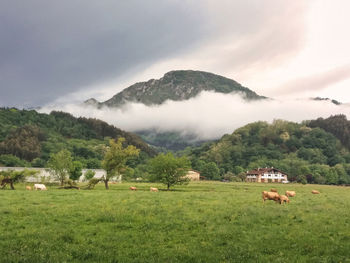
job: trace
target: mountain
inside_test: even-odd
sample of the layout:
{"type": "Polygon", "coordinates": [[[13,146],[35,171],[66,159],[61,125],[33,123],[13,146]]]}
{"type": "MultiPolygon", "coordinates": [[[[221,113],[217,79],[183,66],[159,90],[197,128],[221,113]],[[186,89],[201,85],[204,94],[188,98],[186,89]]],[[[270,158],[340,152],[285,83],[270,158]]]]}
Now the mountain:
{"type": "Polygon", "coordinates": [[[45,166],[51,154],[63,149],[68,149],[72,154],[75,159],[81,161],[86,168],[100,168],[102,158],[104,149],[108,144],[108,139],[112,138],[125,137],[127,145],[133,145],[142,150],[139,159],[134,161],[138,163],[156,154],[156,151],[147,144],[137,135],[119,129],[100,120],[88,118],[76,118],[67,113],[54,111],[49,114],[39,113],[33,110],[20,110],[13,108],[0,108],[0,165],[11,166],[45,166]]]}
{"type": "Polygon", "coordinates": [[[266,97],[257,95],[255,92],[245,87],[233,80],[211,73],[201,71],[185,70],[169,71],[160,80],[152,79],[146,82],[141,82],[134,84],[115,95],[110,99],[104,102],[99,102],[93,98],[85,101],[86,104],[100,107],[104,106],[111,107],[120,107],[128,102],[133,102],[142,103],[146,105],[157,105],[161,104],[167,100],[180,101],[187,100],[196,96],[203,91],[211,91],[221,93],[239,93],[247,100],[253,100],[266,99],[266,97]]]}

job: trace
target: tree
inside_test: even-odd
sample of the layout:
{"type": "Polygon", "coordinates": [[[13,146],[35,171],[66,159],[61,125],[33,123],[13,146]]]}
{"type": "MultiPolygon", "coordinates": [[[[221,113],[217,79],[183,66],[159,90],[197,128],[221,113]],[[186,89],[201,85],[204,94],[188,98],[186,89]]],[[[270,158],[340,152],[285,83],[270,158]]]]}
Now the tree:
{"type": "Polygon", "coordinates": [[[89,170],[87,170],[84,176],[85,178],[85,180],[91,180],[95,175],[95,171],[89,170]]]}
{"type": "Polygon", "coordinates": [[[140,150],[135,147],[136,146],[130,145],[124,148],[123,144],[126,140],[121,136],[117,141],[111,140],[109,142],[110,145],[105,154],[104,158],[102,162],[102,166],[106,171],[106,176],[102,180],[104,181],[106,189],[109,189],[108,185],[108,181],[112,178],[116,176],[121,174],[127,167],[126,163],[130,158],[135,157],[139,155],[140,150]]]}
{"type": "Polygon", "coordinates": [[[11,170],[7,171],[1,171],[0,174],[0,188],[3,189],[8,184],[10,184],[11,189],[15,191],[14,184],[15,183],[23,181],[26,177],[33,176],[39,172],[35,170],[28,170],[26,169],[22,171],[15,171],[11,170]]]}
{"type": "Polygon", "coordinates": [[[66,179],[72,169],[73,165],[71,154],[68,150],[61,150],[61,151],[55,154],[51,154],[48,163],[48,167],[50,168],[51,172],[56,179],[60,181],[61,186],[63,186],[66,179]]]}
{"type": "Polygon", "coordinates": [[[74,181],[78,180],[82,174],[82,170],[83,166],[81,162],[77,161],[73,161],[71,169],[69,172],[69,178],[73,180],[74,181]]]}
{"type": "Polygon", "coordinates": [[[219,180],[220,178],[220,173],[219,169],[215,163],[213,162],[209,162],[204,165],[201,171],[200,170],[202,177],[203,175],[206,179],[213,180],[219,180]]]}
{"type": "Polygon", "coordinates": [[[15,167],[27,167],[31,164],[24,160],[22,160],[16,156],[8,154],[0,154],[0,166],[15,167]]]}
{"type": "Polygon", "coordinates": [[[151,181],[161,182],[166,185],[168,190],[172,186],[178,184],[183,184],[188,183],[189,179],[185,177],[187,173],[190,168],[190,161],[185,157],[175,157],[171,152],[166,154],[160,154],[151,160],[149,164],[149,170],[151,177],[151,181]]]}

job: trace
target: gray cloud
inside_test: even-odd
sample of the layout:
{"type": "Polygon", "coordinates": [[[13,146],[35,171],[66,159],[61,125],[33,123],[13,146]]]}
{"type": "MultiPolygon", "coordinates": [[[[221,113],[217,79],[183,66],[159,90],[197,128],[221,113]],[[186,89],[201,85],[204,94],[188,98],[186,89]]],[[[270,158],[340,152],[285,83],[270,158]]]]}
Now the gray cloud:
{"type": "Polygon", "coordinates": [[[209,0],[205,1],[155,0],[144,1],[138,0],[123,1],[101,0],[69,0],[55,1],[33,0],[29,1],[5,0],[1,3],[0,16],[0,92],[0,105],[34,106],[43,104],[80,89],[128,74],[136,73],[142,68],[146,68],[157,61],[197,50],[204,45],[209,45],[213,40],[232,41],[232,43],[250,43],[250,49],[228,54],[227,60],[242,64],[246,60],[248,65],[256,62],[258,58],[281,43],[288,43],[288,45],[282,45],[279,54],[297,49],[298,45],[294,45],[292,41],[299,41],[300,27],[296,26],[290,39],[285,35],[281,38],[275,38],[274,45],[259,50],[255,47],[265,45],[268,38],[274,39],[274,34],[282,31],[286,26],[299,25],[300,15],[287,11],[303,8],[298,0],[298,4],[277,0],[259,1],[261,0],[221,1],[209,0]],[[253,58],[249,59],[253,51],[253,58]]]}
{"type": "Polygon", "coordinates": [[[145,62],[149,63],[167,54],[180,51],[200,38],[202,33],[196,26],[201,16],[200,12],[189,15],[185,6],[176,4],[176,1],[110,1],[106,0],[96,1],[77,0],[73,1],[12,1],[3,1],[0,11],[1,22],[0,27],[1,40],[0,45],[0,85],[2,93],[6,92],[6,97],[1,96],[0,104],[12,103],[16,104],[29,103],[43,103],[55,97],[75,90],[84,86],[117,76],[134,66],[145,62]]]}
{"type": "Polygon", "coordinates": [[[270,92],[271,93],[276,92],[280,95],[285,95],[294,94],[307,91],[320,91],[330,86],[339,82],[350,78],[350,65],[344,65],[346,66],[341,66],[328,71],[292,80],[270,92]]]}

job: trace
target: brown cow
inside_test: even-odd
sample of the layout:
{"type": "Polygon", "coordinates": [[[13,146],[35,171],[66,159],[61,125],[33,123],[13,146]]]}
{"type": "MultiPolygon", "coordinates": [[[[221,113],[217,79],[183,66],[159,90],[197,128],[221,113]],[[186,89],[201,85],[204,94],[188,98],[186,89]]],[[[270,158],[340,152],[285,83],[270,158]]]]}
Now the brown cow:
{"type": "Polygon", "coordinates": [[[285,194],[287,197],[295,197],[296,194],[295,191],[286,191],[285,194]]]}
{"type": "Polygon", "coordinates": [[[26,190],[32,190],[32,187],[30,186],[26,186],[26,190]]]}
{"type": "Polygon", "coordinates": [[[150,191],[153,192],[158,192],[158,188],[156,188],[150,187],[150,191]]]}
{"type": "Polygon", "coordinates": [[[280,195],[280,204],[289,203],[289,198],[285,195],[280,195]]]}
{"type": "Polygon", "coordinates": [[[270,191],[272,192],[276,192],[277,193],[278,192],[276,188],[271,188],[270,191]]]}
{"type": "Polygon", "coordinates": [[[262,194],[263,202],[265,202],[265,200],[271,200],[278,201],[280,200],[280,196],[279,194],[275,192],[271,192],[263,191],[262,194]]]}
{"type": "Polygon", "coordinates": [[[312,190],[312,194],[320,194],[320,192],[316,190],[312,190]]]}
{"type": "Polygon", "coordinates": [[[129,189],[133,191],[136,191],[137,189],[137,188],[133,186],[132,185],[129,189]]]}

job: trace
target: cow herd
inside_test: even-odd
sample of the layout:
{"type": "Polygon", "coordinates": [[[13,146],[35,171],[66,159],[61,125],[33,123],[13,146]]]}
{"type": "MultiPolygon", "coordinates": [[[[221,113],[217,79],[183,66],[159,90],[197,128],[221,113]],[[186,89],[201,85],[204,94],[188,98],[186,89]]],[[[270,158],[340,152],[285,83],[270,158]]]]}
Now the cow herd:
{"type": "MultiPolygon", "coordinates": [[[[46,186],[43,184],[34,184],[33,189],[36,190],[47,190],[46,186]]],[[[32,187],[30,186],[26,186],[26,190],[32,190],[32,187]]]]}
{"type": "MultiPolygon", "coordinates": [[[[34,184],[33,189],[36,190],[47,190],[46,186],[43,184],[34,184]]],[[[150,191],[153,192],[158,192],[158,188],[150,187],[150,191]]],[[[133,186],[132,185],[129,189],[132,191],[137,191],[137,187],[133,186]]],[[[25,189],[28,190],[32,190],[32,187],[30,186],[26,186],[25,189]]]]}
{"type": "MultiPolygon", "coordinates": [[[[287,190],[285,193],[285,195],[280,195],[277,190],[278,189],[272,188],[271,187],[270,191],[263,191],[262,194],[263,202],[265,202],[265,200],[272,200],[281,204],[288,203],[290,202],[289,197],[294,197],[296,196],[296,192],[287,190]]],[[[314,194],[320,194],[320,192],[316,190],[312,190],[311,193],[314,194]]]]}
{"type": "MultiPolygon", "coordinates": [[[[262,198],[264,203],[266,200],[272,200],[276,202],[279,202],[281,205],[290,202],[289,197],[295,197],[297,192],[293,191],[287,190],[284,195],[279,194],[276,188],[271,188],[270,191],[263,191],[262,194],[262,198]]],[[[33,190],[47,190],[46,186],[43,184],[34,184],[33,190]]],[[[159,192],[158,188],[152,187],[150,187],[150,192],[159,192]]],[[[137,187],[133,186],[131,186],[128,188],[132,191],[138,191],[137,187]]],[[[319,194],[321,193],[317,190],[312,190],[311,193],[314,194],[319,194]]],[[[32,190],[32,186],[26,186],[26,190],[32,190]]]]}

